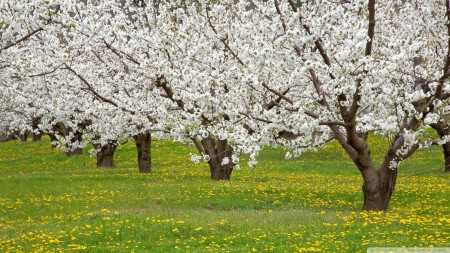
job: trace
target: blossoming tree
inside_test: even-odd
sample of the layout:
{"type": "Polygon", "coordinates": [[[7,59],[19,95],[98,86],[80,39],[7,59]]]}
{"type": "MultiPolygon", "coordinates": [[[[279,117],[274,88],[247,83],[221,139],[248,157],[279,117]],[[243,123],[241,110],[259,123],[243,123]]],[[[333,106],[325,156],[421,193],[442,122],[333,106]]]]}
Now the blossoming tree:
{"type": "Polygon", "coordinates": [[[21,77],[16,73],[20,72],[21,65],[18,57],[25,49],[30,40],[34,38],[40,34],[48,24],[52,23],[52,13],[51,6],[47,1],[33,0],[25,1],[2,1],[0,4],[0,86],[2,99],[0,103],[0,111],[3,131],[11,131],[18,132],[26,139],[28,132],[33,133],[33,139],[38,140],[42,134],[38,127],[40,117],[43,112],[40,108],[24,97],[23,89],[17,89],[17,82],[21,77]]]}
{"type": "Polygon", "coordinates": [[[291,137],[281,141],[299,154],[305,149],[319,146],[331,137],[336,139],[352,160],[360,172],[363,179],[364,210],[386,210],[394,190],[399,163],[409,157],[419,148],[427,143],[421,139],[425,129],[437,121],[449,94],[448,82],[450,61],[449,52],[449,3],[437,0],[420,3],[400,1],[321,1],[307,2],[272,0],[264,2],[255,2],[251,7],[243,1],[236,5],[229,4],[213,21],[217,23],[219,38],[234,38],[229,42],[228,51],[233,50],[236,65],[240,66],[241,88],[265,101],[264,97],[271,96],[279,99],[275,109],[267,110],[264,104],[247,101],[253,107],[245,113],[251,121],[263,122],[257,133],[274,133],[275,139],[287,131],[291,137]],[[381,165],[374,164],[368,140],[370,133],[377,133],[389,136],[391,141],[381,165]],[[247,79],[253,81],[250,89],[247,79]]]}
{"type": "MultiPolygon", "coordinates": [[[[66,11],[64,23],[70,25],[64,35],[58,32],[56,36],[70,38],[71,46],[61,45],[71,50],[70,62],[66,61],[60,69],[78,79],[79,87],[92,95],[95,99],[116,109],[119,115],[128,114],[133,118],[133,122],[139,122],[140,128],[150,131],[155,130],[168,133],[172,137],[179,140],[193,140],[200,152],[210,165],[212,178],[218,180],[228,180],[238,157],[232,153],[237,153],[228,142],[233,136],[227,134],[231,128],[246,131],[230,111],[225,112],[225,108],[232,107],[239,101],[239,90],[230,90],[225,82],[221,81],[216,74],[209,72],[222,65],[226,55],[221,55],[212,61],[211,54],[215,53],[214,41],[207,35],[216,37],[216,33],[206,34],[201,32],[202,26],[208,24],[208,19],[199,15],[194,5],[187,8],[180,8],[177,4],[160,6],[139,5],[114,1],[102,3],[77,3],[68,1],[60,9],[66,11]],[[71,15],[71,9],[76,8],[77,15],[71,15]]],[[[143,141],[150,142],[149,134],[141,138],[136,138],[137,142],[143,141]]],[[[136,131],[128,126],[127,132],[136,131]]]]}

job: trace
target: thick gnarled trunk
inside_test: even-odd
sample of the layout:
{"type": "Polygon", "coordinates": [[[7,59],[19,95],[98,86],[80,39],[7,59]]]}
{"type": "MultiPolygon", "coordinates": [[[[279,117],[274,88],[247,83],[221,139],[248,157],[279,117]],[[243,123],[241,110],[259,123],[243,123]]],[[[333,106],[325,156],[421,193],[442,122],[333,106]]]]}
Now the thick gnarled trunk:
{"type": "Polygon", "coordinates": [[[134,138],[137,150],[137,154],[138,168],[140,173],[149,173],[152,171],[151,152],[151,133],[149,132],[145,132],[134,136],[134,138]]]}
{"type": "Polygon", "coordinates": [[[363,192],[363,205],[362,209],[366,211],[385,211],[388,209],[391,198],[395,188],[397,173],[397,168],[398,164],[396,161],[401,158],[397,154],[398,149],[403,145],[404,139],[402,135],[397,136],[387,152],[385,156],[384,161],[378,170],[374,167],[368,142],[368,135],[357,134],[352,128],[347,131],[353,134],[344,139],[342,135],[338,136],[338,140],[347,152],[360,172],[363,179],[362,194],[363,192]]]}
{"type": "MultiPolygon", "coordinates": [[[[198,150],[201,154],[209,156],[208,164],[209,164],[211,174],[211,178],[218,181],[223,180],[230,180],[231,174],[233,170],[234,166],[232,159],[232,154],[233,150],[228,144],[226,140],[220,140],[213,136],[209,135],[208,137],[201,139],[197,137],[192,138],[193,141],[198,150]]],[[[165,80],[164,76],[159,76],[155,83],[157,87],[161,88],[165,92],[164,96],[175,102],[178,107],[183,110],[189,113],[194,113],[194,111],[190,109],[186,109],[184,101],[180,99],[174,98],[174,92],[168,84],[167,80],[165,80]]],[[[203,118],[201,123],[205,126],[209,124],[207,119],[203,118]]],[[[230,118],[225,114],[223,119],[227,120],[230,118]]]]}
{"type": "Polygon", "coordinates": [[[397,174],[397,168],[391,168],[387,165],[383,164],[379,170],[377,171],[372,168],[366,168],[367,171],[362,173],[364,182],[362,187],[363,195],[363,210],[370,211],[385,211],[388,209],[391,198],[394,191],[396,182],[397,174]]]}
{"type": "Polygon", "coordinates": [[[201,140],[197,139],[194,139],[194,143],[199,151],[200,153],[208,155],[209,157],[208,163],[210,170],[211,179],[218,181],[226,181],[230,180],[234,165],[232,161],[232,154],[233,150],[228,144],[226,140],[220,140],[212,136],[208,136],[208,137],[201,140]]]}
{"type": "Polygon", "coordinates": [[[97,147],[96,160],[96,164],[97,168],[112,168],[115,166],[114,159],[114,154],[117,147],[117,143],[115,142],[111,142],[101,147],[98,145],[93,145],[97,147]]]}

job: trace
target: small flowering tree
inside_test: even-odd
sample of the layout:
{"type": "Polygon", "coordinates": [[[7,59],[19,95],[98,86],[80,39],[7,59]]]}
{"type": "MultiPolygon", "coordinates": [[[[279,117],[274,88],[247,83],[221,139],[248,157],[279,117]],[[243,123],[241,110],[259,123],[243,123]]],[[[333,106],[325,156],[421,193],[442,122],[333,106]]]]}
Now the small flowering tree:
{"type": "MultiPolygon", "coordinates": [[[[115,149],[120,139],[134,138],[138,153],[138,166],[140,172],[146,173],[151,171],[151,159],[150,155],[151,133],[159,129],[159,117],[165,113],[163,100],[156,91],[149,86],[148,75],[137,71],[131,65],[140,65],[139,58],[133,58],[132,54],[126,53],[132,42],[126,34],[127,25],[131,25],[133,6],[129,6],[120,1],[91,2],[61,1],[58,7],[58,22],[50,29],[46,29],[44,41],[53,41],[52,45],[41,48],[40,52],[35,54],[31,59],[40,59],[48,64],[42,66],[34,66],[33,69],[39,69],[38,74],[33,76],[33,82],[43,82],[52,86],[54,90],[70,96],[74,103],[80,105],[71,110],[71,116],[77,124],[71,126],[75,133],[80,132],[84,133],[92,142],[97,151],[97,165],[103,167],[109,167],[113,165],[112,157],[115,149]]],[[[57,98],[59,94],[53,94],[57,98]]],[[[50,119],[57,123],[56,119],[50,119]]]]}
{"type": "MultiPolygon", "coordinates": [[[[220,41],[210,15],[214,15],[221,10],[222,4],[211,5],[208,1],[200,1],[186,5],[168,4],[159,6],[158,13],[155,23],[154,35],[147,35],[154,40],[147,40],[137,41],[136,45],[142,45],[148,43],[159,45],[156,49],[160,58],[152,62],[150,69],[156,69],[153,84],[161,90],[160,95],[168,100],[170,118],[167,122],[168,129],[174,138],[184,140],[192,140],[200,155],[192,157],[193,161],[207,160],[212,180],[230,180],[231,174],[238,162],[240,153],[256,153],[258,146],[249,134],[252,129],[247,125],[242,123],[242,116],[237,109],[241,106],[241,90],[233,88],[234,78],[231,71],[236,67],[233,52],[227,49],[228,43],[225,39],[220,41]]],[[[139,33],[146,32],[143,26],[139,33]]]]}
{"type": "MultiPolygon", "coordinates": [[[[117,104],[102,97],[81,73],[79,75],[77,68],[84,70],[82,60],[93,65],[99,61],[90,61],[92,50],[86,50],[85,46],[90,46],[85,42],[87,33],[76,29],[76,20],[86,18],[87,22],[91,21],[89,17],[74,15],[78,6],[82,7],[83,3],[77,6],[76,1],[26,1],[21,2],[13,1],[4,1],[2,5],[0,18],[2,42],[1,48],[2,62],[1,83],[3,90],[8,89],[13,96],[10,100],[9,109],[14,107],[15,111],[8,111],[8,116],[14,116],[15,120],[7,124],[9,129],[32,130],[40,131],[37,128],[49,133],[53,141],[66,150],[68,154],[79,154],[85,143],[82,138],[83,135],[92,141],[97,150],[98,166],[105,167],[113,166],[112,157],[118,139],[132,133],[141,134],[136,130],[133,118],[123,113],[118,115],[117,104]],[[93,98],[92,93],[98,95],[93,98]]],[[[140,152],[139,164],[143,171],[150,171],[150,165],[148,156],[140,152]]],[[[94,73],[87,78],[107,73],[103,68],[101,72],[94,72],[100,68],[93,68],[94,73]]],[[[89,23],[85,24],[80,21],[79,25],[87,25],[86,29],[92,28],[89,23]]],[[[85,8],[83,14],[89,15],[85,8]]],[[[144,120],[140,119],[139,124],[144,120]]]]}

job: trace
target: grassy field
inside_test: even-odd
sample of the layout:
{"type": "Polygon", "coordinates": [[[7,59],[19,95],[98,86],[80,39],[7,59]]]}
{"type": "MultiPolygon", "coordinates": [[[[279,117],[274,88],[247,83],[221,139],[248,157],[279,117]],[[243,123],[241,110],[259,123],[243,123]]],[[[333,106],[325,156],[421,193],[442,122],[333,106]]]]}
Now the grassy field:
{"type": "MultiPolygon", "coordinates": [[[[256,169],[243,168],[233,173],[231,183],[211,182],[206,164],[193,165],[188,154],[195,151],[191,147],[166,141],[153,142],[154,173],[147,175],[137,174],[134,145],[130,143],[119,148],[116,159],[118,167],[112,170],[95,169],[95,160],[87,155],[70,158],[51,148],[48,140],[36,143],[0,142],[0,252],[365,252],[369,246],[421,246],[450,247],[450,175],[443,173],[439,147],[422,151],[401,166],[397,187],[388,213],[372,213],[360,212],[362,198],[360,176],[344,153],[333,143],[319,152],[308,153],[296,160],[284,161],[282,150],[265,150],[256,169]]],[[[379,160],[385,145],[380,139],[373,139],[375,159],[379,160]]]]}

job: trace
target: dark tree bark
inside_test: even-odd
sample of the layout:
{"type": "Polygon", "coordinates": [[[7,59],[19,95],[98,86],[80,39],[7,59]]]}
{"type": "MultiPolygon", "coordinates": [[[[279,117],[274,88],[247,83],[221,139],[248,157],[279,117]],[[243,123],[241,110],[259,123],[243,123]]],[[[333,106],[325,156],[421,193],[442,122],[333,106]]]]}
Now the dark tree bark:
{"type": "Polygon", "coordinates": [[[15,134],[1,133],[0,133],[0,142],[5,142],[16,139],[17,138],[13,135],[15,134]]]}
{"type": "Polygon", "coordinates": [[[32,137],[33,142],[41,141],[42,137],[42,133],[34,133],[33,132],[32,137]]]}
{"type": "Polygon", "coordinates": [[[152,171],[151,152],[151,133],[149,132],[145,132],[134,136],[134,138],[137,150],[137,154],[138,168],[140,173],[149,173],[152,171]]]}
{"type": "Polygon", "coordinates": [[[210,170],[211,179],[218,181],[226,180],[225,181],[230,180],[233,169],[235,165],[232,161],[232,155],[233,149],[228,144],[226,140],[219,140],[213,136],[209,136],[201,140],[197,139],[193,139],[195,145],[201,154],[206,154],[210,157],[208,163],[210,170]],[[223,163],[224,159],[228,159],[228,163],[223,163]]]}
{"type": "MultiPolygon", "coordinates": [[[[73,132],[73,136],[70,139],[70,143],[76,143],[74,142],[81,143],[82,141],[82,133],[78,131],[74,131],[70,128],[66,128],[66,136],[67,136],[72,132],[73,132]]],[[[71,156],[80,155],[83,153],[83,149],[79,147],[75,147],[77,148],[70,148],[65,152],[67,156],[71,156]]]]}
{"type": "MultiPolygon", "coordinates": [[[[83,139],[82,137],[83,133],[81,131],[87,127],[90,123],[91,122],[83,122],[78,124],[77,129],[74,129],[70,127],[65,126],[63,123],[58,123],[53,126],[53,129],[54,133],[50,133],[49,135],[52,141],[57,141],[56,134],[58,134],[65,137],[66,139],[69,138],[69,143],[81,143],[83,139]]],[[[74,148],[72,148],[66,145],[67,151],[64,153],[68,156],[80,155],[83,153],[83,149],[78,147],[74,148]]],[[[52,145],[55,147],[53,144],[52,145]]]]}
{"type": "Polygon", "coordinates": [[[30,132],[26,131],[22,133],[19,133],[18,135],[18,139],[22,142],[27,142],[29,133],[30,132]]]}
{"type": "MultiPolygon", "coordinates": [[[[441,138],[445,136],[446,136],[450,135],[450,125],[443,121],[441,121],[437,123],[432,125],[432,126],[436,131],[441,138]]],[[[450,173],[450,142],[447,142],[443,144],[442,145],[444,160],[444,171],[450,173]]]]}
{"type": "Polygon", "coordinates": [[[39,124],[41,120],[41,118],[37,117],[39,118],[33,118],[32,123],[33,132],[32,133],[32,139],[34,142],[39,141],[42,139],[42,135],[43,135],[42,131],[39,130],[39,124]]]}
{"type": "MultiPolygon", "coordinates": [[[[192,139],[199,152],[202,154],[207,154],[210,158],[208,162],[210,168],[211,174],[211,178],[214,180],[230,180],[231,174],[233,170],[234,166],[231,158],[233,150],[228,144],[226,140],[219,140],[213,136],[209,136],[201,140],[196,138],[192,139]],[[224,158],[228,158],[229,162],[226,164],[222,164],[224,158]]],[[[156,86],[162,88],[165,94],[162,96],[169,99],[177,105],[181,109],[189,113],[194,114],[196,110],[187,109],[183,100],[174,98],[174,92],[169,86],[163,75],[157,78],[156,86]]],[[[211,122],[204,116],[202,116],[202,124],[207,125],[211,122]]],[[[224,120],[229,120],[228,116],[224,114],[224,120]]]]}
{"type": "Polygon", "coordinates": [[[445,159],[444,166],[444,171],[448,173],[450,173],[450,142],[448,142],[442,145],[443,149],[444,161],[445,159]]]}
{"type": "Polygon", "coordinates": [[[114,154],[117,147],[117,142],[111,142],[101,147],[95,146],[98,150],[96,156],[96,164],[97,168],[112,168],[115,166],[114,161],[114,154]]]}
{"type": "Polygon", "coordinates": [[[397,141],[391,146],[384,159],[384,161],[380,168],[376,169],[373,164],[370,150],[367,139],[367,135],[362,135],[355,132],[353,127],[347,127],[347,136],[342,135],[340,131],[335,130],[337,134],[337,138],[357,167],[360,172],[363,179],[362,194],[363,192],[363,210],[370,211],[386,211],[388,208],[390,200],[395,188],[397,173],[397,164],[394,162],[396,158],[396,151],[401,144],[397,141]]]}
{"type": "MultiPolygon", "coordinates": [[[[411,131],[415,132],[422,126],[427,114],[433,111],[433,101],[449,99],[450,93],[444,92],[444,83],[450,76],[450,39],[447,38],[447,54],[442,76],[439,80],[434,97],[420,99],[412,103],[417,111],[421,113],[421,117],[412,117],[402,122],[400,128],[401,130],[392,142],[380,168],[374,168],[367,139],[369,133],[359,133],[357,129],[357,117],[361,111],[360,104],[363,84],[363,79],[355,78],[355,91],[351,94],[342,93],[337,96],[337,101],[333,101],[339,108],[341,120],[334,122],[321,122],[320,124],[328,126],[337,140],[358,168],[364,181],[362,189],[364,200],[363,209],[370,211],[382,211],[387,210],[391,197],[394,191],[397,177],[398,162],[402,161],[411,156],[418,148],[420,144],[405,145],[405,131],[411,131]],[[353,101],[349,104],[343,105],[348,101],[353,101]]],[[[368,56],[372,55],[373,43],[376,38],[376,15],[377,11],[376,0],[368,0],[368,25],[365,55],[368,56]]],[[[311,82],[319,98],[318,103],[326,110],[330,109],[329,97],[322,88],[322,83],[314,67],[308,69],[311,82]]],[[[331,66],[333,63],[321,39],[317,38],[314,43],[318,53],[326,65],[331,66]]],[[[278,96],[277,102],[284,101],[292,105],[295,104],[288,96],[266,86],[267,90],[278,96]]],[[[447,21],[450,21],[450,0],[446,0],[445,6],[447,21]]],[[[287,1],[295,13],[301,11],[293,0],[287,1]]],[[[303,112],[314,119],[319,120],[321,116],[313,112],[303,112]]],[[[310,34],[310,26],[299,19],[300,23],[306,31],[310,34]]],[[[430,91],[429,85],[416,86],[426,93],[430,91]]],[[[302,50],[295,45],[295,51],[298,57],[303,58],[302,50]]],[[[275,2],[277,13],[281,16],[282,14],[277,0],[275,2]]],[[[447,34],[450,38],[450,22],[447,22],[447,34]]],[[[281,18],[282,26],[286,28],[286,22],[281,18]]],[[[329,78],[335,79],[334,75],[330,73],[329,78]]]]}
{"type": "Polygon", "coordinates": [[[52,143],[51,144],[53,148],[56,148],[58,145],[59,139],[58,141],[57,135],[64,136],[66,133],[66,128],[63,123],[56,123],[56,124],[52,126],[52,130],[48,133],[48,135],[52,143]]]}
{"type": "MultiPolygon", "coordinates": [[[[54,132],[65,137],[65,138],[69,138],[69,136],[71,136],[69,142],[70,143],[78,142],[82,143],[82,133],[77,130],[73,130],[72,128],[68,127],[61,123],[57,123],[53,128],[54,132]]],[[[71,148],[70,146],[66,146],[66,150],[65,153],[67,156],[71,156],[78,155],[82,154],[82,149],[78,147],[76,148],[71,148]]],[[[57,141],[56,134],[51,133],[53,134],[49,134],[49,135],[53,142],[54,140],[57,141]]],[[[55,147],[53,143],[52,145],[55,147]]]]}
{"type": "MultiPolygon", "coordinates": [[[[362,187],[364,203],[363,204],[363,210],[370,211],[387,211],[393,193],[395,189],[398,167],[398,162],[404,160],[412,155],[420,145],[416,144],[409,146],[406,151],[398,152],[405,146],[405,138],[404,133],[399,133],[391,144],[384,158],[382,165],[377,170],[373,165],[370,150],[368,143],[368,136],[358,134],[352,125],[347,128],[347,135],[345,136],[339,131],[335,131],[336,137],[348,154],[358,168],[363,178],[363,187],[362,187]]],[[[419,120],[412,119],[408,125],[409,129],[416,129],[419,124],[419,120]]]]}
{"type": "Polygon", "coordinates": [[[397,175],[397,167],[391,167],[384,163],[378,171],[372,168],[366,168],[362,173],[364,183],[362,188],[363,194],[363,210],[370,211],[385,211],[388,209],[391,198],[395,188],[397,175]]]}
{"type": "Polygon", "coordinates": [[[48,133],[48,135],[50,139],[52,147],[55,148],[57,147],[57,144],[58,140],[55,134],[53,133],[48,133]]]}

